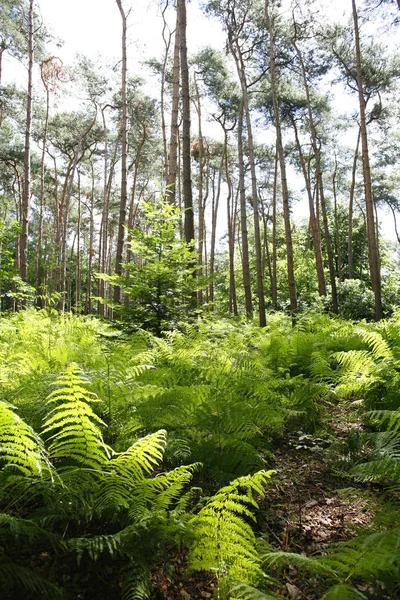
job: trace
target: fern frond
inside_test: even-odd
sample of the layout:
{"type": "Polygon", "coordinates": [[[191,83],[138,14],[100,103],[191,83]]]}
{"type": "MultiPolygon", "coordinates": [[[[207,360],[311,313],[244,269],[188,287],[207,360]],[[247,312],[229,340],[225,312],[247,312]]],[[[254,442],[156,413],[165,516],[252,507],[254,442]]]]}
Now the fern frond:
{"type": "Polygon", "coordinates": [[[149,571],[139,565],[132,565],[129,569],[126,575],[123,583],[121,600],[150,600],[152,590],[150,581],[151,575],[149,571]]]}
{"type": "Polygon", "coordinates": [[[56,382],[58,388],[48,396],[47,404],[56,404],[45,421],[42,434],[50,434],[49,438],[52,442],[48,448],[52,459],[61,460],[96,470],[101,470],[105,463],[109,452],[103,440],[99,425],[104,425],[103,421],[94,413],[88,403],[99,402],[97,396],[86,389],[87,382],[83,377],[80,370],[76,365],[72,364],[63,375],[58,378],[56,382]]]}
{"type": "Polygon", "coordinates": [[[0,463],[5,469],[14,470],[25,476],[41,476],[44,467],[50,470],[50,465],[41,439],[14,411],[10,405],[4,402],[0,402],[0,463]]]}
{"type": "Polygon", "coordinates": [[[323,596],[320,600],[367,600],[367,597],[358,590],[351,586],[346,584],[337,584],[328,590],[323,596]]]}
{"type": "Polygon", "coordinates": [[[255,494],[263,496],[265,487],[272,472],[261,471],[252,476],[240,477],[220,490],[189,523],[194,526],[197,538],[189,553],[189,568],[196,570],[216,570],[220,573],[249,584],[257,582],[263,575],[260,566],[260,558],[257,552],[255,536],[249,524],[243,518],[255,519],[250,508],[258,506],[253,496],[255,494]]]}
{"type": "Polygon", "coordinates": [[[230,600],[278,600],[277,596],[265,593],[247,584],[243,583],[239,583],[232,586],[229,593],[235,597],[230,597],[230,600]]]}
{"type": "Polygon", "coordinates": [[[304,571],[308,570],[316,574],[334,577],[335,573],[333,569],[322,563],[317,559],[300,554],[280,551],[271,551],[263,554],[262,559],[263,563],[269,568],[276,566],[282,568],[285,563],[293,564],[299,569],[304,571]]]}
{"type": "Polygon", "coordinates": [[[83,554],[87,552],[93,561],[97,561],[102,554],[107,553],[112,557],[118,552],[119,542],[119,535],[99,535],[99,536],[76,538],[70,539],[67,544],[68,549],[76,553],[78,565],[80,564],[83,554]]]}
{"type": "Polygon", "coordinates": [[[393,355],[392,351],[388,343],[382,336],[379,332],[375,331],[369,331],[358,329],[357,332],[361,338],[367,345],[371,347],[372,352],[375,359],[392,359],[393,355]]]}
{"type": "Polygon", "coordinates": [[[63,591],[56,585],[41,577],[32,570],[28,568],[10,562],[0,563],[0,589],[3,598],[24,598],[28,591],[35,598],[48,598],[52,600],[65,597],[63,591]]]}
{"type": "Polygon", "coordinates": [[[129,449],[113,458],[109,466],[119,475],[132,482],[137,482],[144,478],[146,474],[151,473],[156,465],[160,464],[162,460],[166,444],[166,430],[160,430],[160,431],[142,438],[132,445],[129,449]]]}
{"type": "Polygon", "coordinates": [[[319,559],[323,564],[329,567],[340,576],[348,580],[354,577],[361,577],[368,581],[398,581],[400,573],[400,528],[394,528],[384,531],[358,537],[348,542],[337,544],[334,551],[319,559]]]}

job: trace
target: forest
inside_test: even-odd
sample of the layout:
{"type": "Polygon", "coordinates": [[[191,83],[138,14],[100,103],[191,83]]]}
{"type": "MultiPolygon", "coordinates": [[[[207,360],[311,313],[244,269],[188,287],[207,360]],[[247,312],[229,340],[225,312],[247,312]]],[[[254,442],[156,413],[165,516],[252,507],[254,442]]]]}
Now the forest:
{"type": "MultiPolygon", "coordinates": [[[[118,57],[76,54],[73,61],[65,60],[64,42],[46,21],[47,0],[0,0],[0,597],[6,600],[64,599],[69,600],[396,600],[400,598],[400,237],[397,221],[400,210],[400,0],[187,0],[147,0],[96,0],[96,18],[104,18],[111,5],[118,22],[118,57]],[[140,27],[159,32],[142,59],[133,43],[140,27]]],[[[88,37],[97,35],[94,18],[88,37]]]]}

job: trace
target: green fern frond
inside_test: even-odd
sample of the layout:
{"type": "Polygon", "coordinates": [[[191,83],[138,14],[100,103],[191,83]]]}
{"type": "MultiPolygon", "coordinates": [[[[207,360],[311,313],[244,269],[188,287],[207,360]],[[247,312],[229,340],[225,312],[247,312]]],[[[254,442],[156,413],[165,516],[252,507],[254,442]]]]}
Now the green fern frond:
{"type": "Polygon", "coordinates": [[[89,403],[99,402],[97,396],[86,389],[87,382],[83,377],[80,370],[76,365],[72,364],[63,375],[56,380],[57,389],[48,396],[47,404],[57,404],[50,412],[44,423],[42,434],[50,434],[48,439],[52,441],[48,449],[52,459],[61,460],[96,470],[101,470],[109,456],[109,452],[103,440],[99,425],[105,425],[90,407],[89,403]]]}
{"type": "Polygon", "coordinates": [[[338,584],[329,589],[320,600],[367,600],[367,597],[358,590],[351,586],[346,584],[338,584]]]}
{"type": "Polygon", "coordinates": [[[53,548],[61,548],[63,544],[62,540],[56,535],[40,526],[31,520],[16,517],[9,514],[2,513],[0,516],[0,539],[6,535],[11,534],[12,538],[18,542],[20,540],[24,542],[35,543],[37,542],[44,543],[53,548]]]}
{"type": "Polygon", "coordinates": [[[319,560],[334,571],[342,578],[347,581],[354,577],[361,577],[368,581],[398,581],[400,574],[400,528],[393,528],[385,531],[358,537],[348,542],[337,544],[334,550],[319,560]]]}
{"type": "Polygon", "coordinates": [[[129,568],[124,580],[122,590],[121,600],[150,600],[152,590],[151,585],[151,575],[149,571],[139,565],[133,565],[129,568]]]}
{"type": "Polygon", "coordinates": [[[77,557],[78,565],[80,564],[83,555],[86,551],[93,561],[97,561],[102,554],[107,553],[112,557],[118,553],[119,543],[119,535],[99,535],[99,536],[76,538],[70,539],[67,544],[68,550],[75,552],[77,557]]]}
{"type": "Polygon", "coordinates": [[[27,476],[41,476],[44,467],[50,470],[50,465],[41,439],[14,411],[10,405],[4,402],[0,402],[0,464],[4,469],[15,470],[21,474],[27,476]]]}
{"type": "Polygon", "coordinates": [[[263,575],[260,565],[261,561],[256,549],[256,541],[255,536],[250,526],[244,518],[255,519],[250,507],[258,507],[257,503],[254,498],[254,494],[263,496],[265,487],[272,473],[262,471],[251,476],[240,477],[220,490],[189,523],[194,526],[196,533],[196,541],[191,548],[189,554],[189,567],[193,570],[216,570],[221,576],[235,579],[250,584],[256,583],[263,575]]]}
{"type": "Polygon", "coordinates": [[[300,554],[280,551],[271,551],[263,554],[262,558],[263,562],[268,568],[277,567],[280,569],[287,563],[294,564],[298,569],[303,571],[307,570],[319,575],[335,577],[335,573],[333,569],[322,563],[317,559],[300,554]]]}
{"type": "Polygon", "coordinates": [[[392,351],[388,343],[382,336],[379,332],[375,331],[369,331],[358,329],[357,332],[360,336],[364,343],[370,346],[375,359],[392,359],[393,355],[392,351]]]}
{"type": "Polygon", "coordinates": [[[167,440],[165,430],[161,430],[139,440],[135,443],[126,451],[114,457],[109,466],[119,475],[132,482],[137,482],[144,478],[146,474],[151,473],[156,465],[159,465],[162,460],[167,440]]]}
{"type": "Polygon", "coordinates": [[[277,596],[265,593],[247,584],[243,583],[235,584],[230,588],[230,594],[234,596],[229,598],[231,600],[278,600],[277,596]]]}
{"type": "Polygon", "coordinates": [[[0,590],[3,598],[24,598],[28,592],[35,598],[48,598],[52,600],[65,597],[63,591],[56,585],[41,577],[32,570],[28,568],[10,562],[0,563],[0,590]]]}

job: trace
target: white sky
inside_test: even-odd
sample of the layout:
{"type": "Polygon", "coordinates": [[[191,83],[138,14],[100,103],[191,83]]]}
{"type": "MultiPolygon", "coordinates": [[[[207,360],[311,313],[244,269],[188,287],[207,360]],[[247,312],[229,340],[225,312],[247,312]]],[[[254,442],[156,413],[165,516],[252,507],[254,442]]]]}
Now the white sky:
{"type": "MultiPolygon", "coordinates": [[[[121,19],[116,0],[36,0],[44,21],[53,34],[64,42],[62,47],[51,49],[52,53],[60,57],[66,65],[72,64],[77,51],[94,59],[100,56],[105,63],[118,64],[121,56],[121,19]]],[[[157,5],[157,0],[122,0],[127,10],[132,7],[128,22],[128,70],[130,75],[140,74],[143,70],[142,63],[145,59],[153,57],[161,59],[164,47],[161,35],[163,25],[160,10],[157,5]]],[[[202,46],[211,45],[222,50],[224,46],[224,35],[221,27],[216,20],[206,18],[200,10],[198,0],[191,0],[187,6],[188,36],[188,52],[193,53],[202,46]]],[[[336,21],[351,11],[351,0],[321,0],[321,13],[336,21]]],[[[3,71],[4,82],[8,82],[17,79],[19,84],[25,78],[26,70],[5,56],[3,71]]],[[[394,240],[394,231],[391,219],[383,218],[384,236],[394,240]]],[[[294,203],[294,218],[306,217],[308,212],[305,203],[294,203]]],[[[175,26],[172,5],[168,11],[171,31],[175,26]]],[[[210,125],[202,127],[206,135],[210,135],[210,125]]],[[[281,10],[284,10],[287,0],[283,0],[281,10]]],[[[219,137],[219,131],[214,128],[214,135],[219,137]]],[[[147,70],[143,77],[150,77],[147,70]]],[[[193,114],[193,131],[195,126],[193,114]]]]}

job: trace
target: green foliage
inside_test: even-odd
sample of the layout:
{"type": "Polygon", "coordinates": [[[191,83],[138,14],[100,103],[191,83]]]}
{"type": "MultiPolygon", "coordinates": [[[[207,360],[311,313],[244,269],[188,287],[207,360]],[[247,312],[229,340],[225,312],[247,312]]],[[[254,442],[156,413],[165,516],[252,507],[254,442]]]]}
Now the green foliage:
{"type": "Polygon", "coordinates": [[[224,587],[224,579],[235,580],[250,584],[257,583],[263,579],[263,573],[261,569],[261,560],[256,548],[256,538],[250,526],[245,519],[255,520],[252,509],[259,507],[254,498],[254,494],[263,496],[265,487],[273,471],[261,471],[251,476],[241,477],[221,489],[192,520],[196,535],[196,539],[190,550],[189,557],[189,568],[193,570],[215,570],[224,587]]]}
{"type": "Polygon", "coordinates": [[[193,293],[202,282],[196,281],[195,274],[196,268],[196,256],[193,246],[179,239],[179,223],[182,217],[181,212],[163,197],[155,203],[143,202],[141,206],[144,217],[144,224],[129,232],[132,261],[124,265],[125,275],[120,277],[101,275],[102,278],[122,287],[127,300],[125,308],[113,307],[136,328],[140,327],[152,331],[158,335],[163,331],[172,329],[178,322],[192,307],[193,293]]]}

